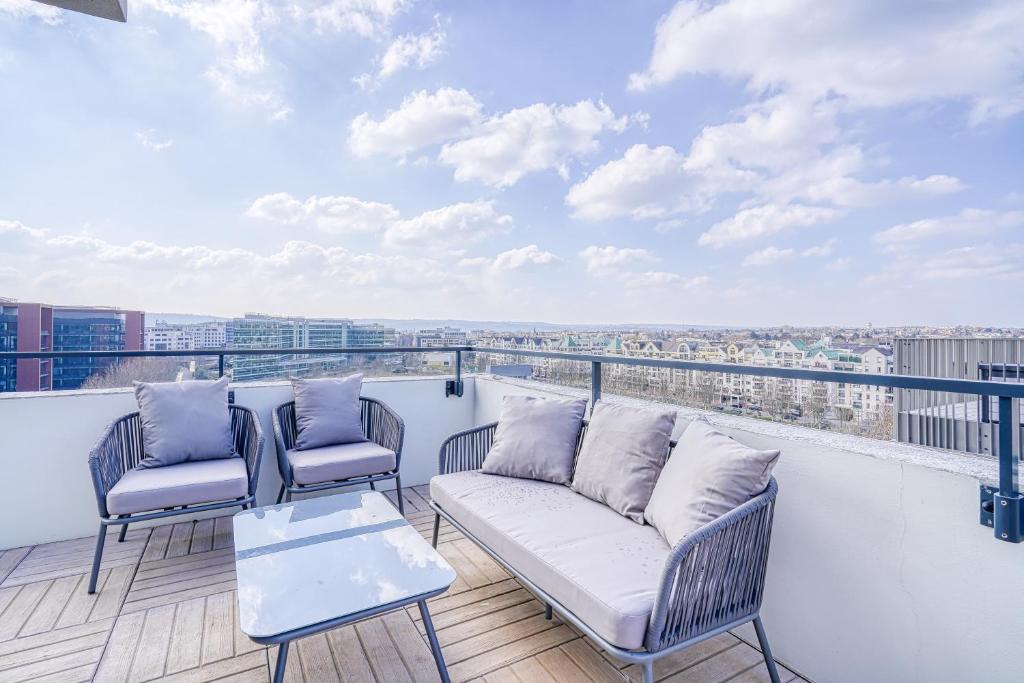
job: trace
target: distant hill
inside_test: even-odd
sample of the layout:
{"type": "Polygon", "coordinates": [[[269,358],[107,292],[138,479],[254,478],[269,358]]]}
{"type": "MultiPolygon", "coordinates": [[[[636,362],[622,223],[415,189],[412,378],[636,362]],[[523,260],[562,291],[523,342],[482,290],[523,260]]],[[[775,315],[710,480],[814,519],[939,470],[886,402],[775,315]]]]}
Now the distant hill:
{"type": "Polygon", "coordinates": [[[609,324],[564,324],[535,321],[490,321],[455,319],[402,319],[375,318],[371,319],[355,319],[361,323],[375,323],[402,330],[413,330],[442,327],[450,327],[465,330],[483,330],[520,333],[531,332],[555,332],[564,330],[579,331],[632,331],[665,330],[678,331],[730,329],[726,326],[690,325],[671,323],[609,324]]]}
{"type": "Polygon", "coordinates": [[[174,325],[230,320],[228,318],[209,315],[195,314],[171,313],[145,312],[145,322],[147,327],[154,327],[158,321],[174,325]]]}

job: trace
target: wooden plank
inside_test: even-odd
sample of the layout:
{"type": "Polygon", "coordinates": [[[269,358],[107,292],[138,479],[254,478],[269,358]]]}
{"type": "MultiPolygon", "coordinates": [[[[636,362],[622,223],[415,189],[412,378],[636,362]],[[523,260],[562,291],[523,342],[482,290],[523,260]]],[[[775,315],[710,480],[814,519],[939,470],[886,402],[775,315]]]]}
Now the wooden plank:
{"type": "Polygon", "coordinates": [[[194,522],[176,523],[173,527],[168,545],[166,556],[170,558],[188,555],[191,545],[191,540],[194,526],[194,522]]]}
{"type": "Polygon", "coordinates": [[[579,678],[565,679],[559,679],[554,677],[540,662],[536,657],[531,657],[512,664],[509,668],[515,673],[517,677],[524,681],[529,681],[539,683],[559,683],[564,680],[574,683],[579,683],[579,678]]]}
{"type": "Polygon", "coordinates": [[[172,592],[169,594],[136,601],[126,601],[121,614],[128,614],[141,611],[165,604],[183,601],[198,597],[203,597],[231,591],[235,589],[235,580],[219,583],[182,590],[176,593],[172,592]]]}
{"type": "Polygon", "coordinates": [[[355,628],[372,669],[378,680],[397,683],[406,682],[411,683],[412,679],[392,641],[382,619],[374,618],[355,624],[355,628]]]}
{"type": "Polygon", "coordinates": [[[403,609],[383,616],[382,619],[413,680],[417,683],[436,683],[439,677],[432,654],[425,640],[420,635],[409,616],[403,609]]]}
{"type": "Polygon", "coordinates": [[[52,583],[50,581],[23,585],[14,596],[0,617],[0,642],[15,638],[31,616],[36,606],[40,602],[52,583]]]}
{"type": "Polygon", "coordinates": [[[206,598],[206,605],[203,634],[202,660],[204,664],[234,656],[234,609],[235,597],[233,593],[226,592],[211,595],[206,598]]]}
{"type": "Polygon", "coordinates": [[[619,672],[616,667],[612,666],[591,647],[587,645],[583,638],[572,641],[561,646],[560,649],[582,670],[589,680],[595,683],[615,683],[625,680],[619,672]]]}
{"type": "Polygon", "coordinates": [[[492,582],[484,574],[465,554],[460,551],[456,544],[449,543],[438,548],[438,552],[449,562],[456,571],[460,579],[472,588],[478,588],[486,585],[492,582]]]}
{"type": "Polygon", "coordinates": [[[174,674],[161,679],[162,683],[200,683],[208,681],[215,681],[231,680],[234,676],[238,680],[249,680],[266,681],[270,678],[266,654],[262,650],[208,664],[196,669],[192,669],[174,674]]]}
{"type": "Polygon", "coordinates": [[[298,640],[293,646],[292,656],[298,656],[301,660],[301,667],[304,679],[311,682],[340,683],[341,679],[338,674],[326,635],[318,634],[298,640]]]}
{"type": "MultiPolygon", "coordinates": [[[[451,663],[459,662],[512,644],[548,630],[563,628],[571,634],[555,644],[559,645],[577,637],[555,620],[548,621],[542,615],[499,627],[453,644],[445,648],[446,659],[451,663]]],[[[481,674],[512,662],[521,657],[513,657],[502,663],[491,666],[480,672],[481,674]]],[[[536,651],[530,651],[520,655],[524,657],[537,653],[536,651]]]]}
{"type": "Polygon", "coordinates": [[[206,600],[202,598],[194,598],[183,602],[176,603],[176,613],[171,633],[166,665],[166,673],[171,674],[197,667],[201,664],[201,655],[203,628],[206,600]]]}
{"type": "Polygon", "coordinates": [[[360,642],[354,626],[347,626],[342,628],[329,631],[326,636],[339,670],[342,674],[346,683],[376,683],[372,669],[360,642]]]}
{"type": "Polygon", "coordinates": [[[233,524],[231,516],[222,516],[215,519],[215,528],[213,542],[213,549],[233,548],[233,524]]]}
{"type": "MultiPolygon", "coordinates": [[[[116,567],[108,572],[106,580],[96,595],[96,600],[88,619],[93,620],[107,619],[118,615],[135,572],[135,565],[116,567]]],[[[77,590],[83,593],[87,585],[84,581],[77,590]]]]}
{"type": "Polygon", "coordinates": [[[103,652],[103,647],[101,646],[52,657],[19,667],[0,672],[0,680],[5,683],[17,681],[26,681],[45,676],[55,676],[69,670],[79,669],[87,666],[91,668],[99,659],[103,652]]]}
{"type": "Polygon", "coordinates": [[[143,563],[165,558],[167,549],[169,542],[173,525],[163,525],[153,529],[148,543],[143,553],[141,560],[143,563]]]}
{"type": "MultiPolygon", "coordinates": [[[[107,630],[103,629],[96,632],[83,634],[73,638],[64,638],[55,642],[49,640],[39,641],[40,637],[49,637],[52,633],[47,633],[23,639],[8,641],[7,645],[18,645],[23,648],[0,655],[0,680],[16,678],[12,674],[4,673],[32,664],[74,653],[103,647],[107,639],[107,630]],[[22,642],[32,640],[31,644],[22,642]]],[[[98,657],[90,662],[94,664],[98,657]]]]}
{"type": "Polygon", "coordinates": [[[137,647],[138,641],[145,619],[145,614],[139,613],[119,617],[115,623],[98,668],[95,680],[99,683],[119,683],[127,680],[137,647]]]}
{"type": "MultiPolygon", "coordinates": [[[[435,627],[439,630],[503,609],[528,602],[533,601],[533,596],[522,588],[508,592],[499,593],[491,597],[487,597],[450,609],[443,609],[446,605],[439,605],[437,610],[434,604],[428,602],[435,627]]],[[[414,616],[418,617],[418,610],[414,616]]]]}
{"type": "MultiPolygon", "coordinates": [[[[575,634],[563,624],[521,639],[515,640],[502,639],[503,645],[467,659],[453,663],[449,662],[449,673],[454,681],[464,681],[476,678],[519,660],[560,645],[575,638],[575,634]]],[[[453,647],[444,653],[448,659],[453,647]]]]}
{"type": "Polygon", "coordinates": [[[534,616],[543,612],[543,606],[532,600],[503,610],[492,611],[478,618],[456,624],[437,632],[439,642],[445,647],[478,635],[534,616]]]}
{"type": "MultiPolygon", "coordinates": [[[[18,653],[96,634],[102,634],[105,640],[107,631],[113,626],[113,619],[105,621],[88,623],[63,629],[58,629],[50,632],[12,640],[0,644],[0,662],[4,661],[4,658],[18,653]]],[[[0,669],[4,665],[0,664],[0,669]]]]}
{"type": "Polygon", "coordinates": [[[762,657],[760,653],[745,644],[741,643],[699,663],[675,674],[665,679],[668,683],[717,683],[726,681],[749,668],[762,657]]]}
{"type": "Polygon", "coordinates": [[[483,677],[482,680],[486,683],[524,683],[513,671],[511,667],[506,667],[492,672],[483,677]]]}
{"type": "Polygon", "coordinates": [[[8,576],[29,553],[32,549],[32,546],[24,546],[26,547],[8,549],[0,552],[0,585],[8,576]]]}
{"type": "Polygon", "coordinates": [[[139,645],[129,675],[129,682],[134,683],[148,681],[163,675],[169,647],[176,609],[176,605],[172,604],[155,608],[147,612],[139,640],[139,645]]]}
{"type": "Polygon", "coordinates": [[[49,675],[41,676],[33,679],[33,683],[84,683],[92,681],[93,673],[95,669],[95,663],[90,663],[74,668],[49,675]]]}
{"type": "Polygon", "coordinates": [[[207,552],[213,549],[214,519],[210,518],[197,521],[195,524],[190,550],[190,554],[194,554],[207,552]]]}
{"type": "Polygon", "coordinates": [[[54,628],[63,611],[67,605],[73,591],[79,583],[81,577],[77,576],[55,579],[50,585],[46,593],[37,605],[21,630],[20,637],[49,631],[54,628]]]}

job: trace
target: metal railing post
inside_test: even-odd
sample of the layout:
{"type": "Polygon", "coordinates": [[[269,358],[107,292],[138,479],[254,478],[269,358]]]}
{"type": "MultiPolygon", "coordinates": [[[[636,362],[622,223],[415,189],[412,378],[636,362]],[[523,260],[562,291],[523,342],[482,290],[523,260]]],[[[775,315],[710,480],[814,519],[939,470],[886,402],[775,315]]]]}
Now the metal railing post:
{"type": "Polygon", "coordinates": [[[1014,450],[1013,431],[1018,428],[1017,421],[1013,419],[1012,397],[1000,396],[998,400],[998,443],[999,473],[998,492],[993,495],[993,525],[996,538],[1009,542],[1018,543],[1022,541],[1021,531],[1022,523],[1022,498],[1019,491],[1018,478],[1018,457],[1014,450]]]}
{"type": "Polygon", "coordinates": [[[455,379],[446,381],[445,392],[446,397],[454,395],[458,397],[463,397],[462,363],[462,350],[455,350],[455,379]]]}
{"type": "Polygon", "coordinates": [[[225,357],[223,353],[218,354],[218,367],[219,377],[223,377],[225,368],[225,357]]]}
{"type": "Polygon", "coordinates": [[[591,364],[591,405],[590,410],[592,411],[601,397],[602,385],[601,387],[602,374],[602,364],[594,360],[591,364]]]}

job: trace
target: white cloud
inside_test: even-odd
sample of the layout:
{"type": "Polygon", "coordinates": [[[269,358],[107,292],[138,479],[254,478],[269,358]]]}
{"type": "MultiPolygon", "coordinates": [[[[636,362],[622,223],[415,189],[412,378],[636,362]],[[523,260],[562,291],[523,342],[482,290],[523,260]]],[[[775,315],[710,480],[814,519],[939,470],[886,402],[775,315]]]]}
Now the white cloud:
{"type": "Polygon", "coordinates": [[[831,239],[823,243],[805,248],[799,253],[803,257],[824,257],[832,254],[837,240],[835,239],[831,239]]]}
{"type": "Polygon", "coordinates": [[[955,215],[942,217],[924,219],[908,223],[895,225],[887,229],[874,234],[873,239],[876,243],[891,247],[918,241],[949,235],[975,236],[1000,230],[1024,227],[1024,211],[1009,211],[1005,212],[968,208],[955,215]]]}
{"type": "Polygon", "coordinates": [[[783,232],[791,229],[808,227],[834,219],[840,214],[835,209],[794,204],[786,206],[764,205],[741,210],[730,218],[717,223],[699,237],[698,243],[703,246],[721,247],[783,232]]]}
{"type": "Polygon", "coordinates": [[[352,33],[368,38],[378,38],[386,33],[394,19],[412,5],[412,0],[329,0],[325,2],[311,2],[307,1],[294,3],[289,9],[295,18],[311,20],[318,32],[352,33]]]}
{"type": "Polygon", "coordinates": [[[148,130],[138,131],[135,135],[136,139],[142,146],[155,152],[161,152],[173,146],[174,142],[171,138],[161,141],[155,139],[156,132],[153,128],[148,130]]]}
{"type": "Polygon", "coordinates": [[[456,204],[423,213],[415,217],[394,222],[384,234],[384,245],[394,247],[430,247],[434,249],[459,248],[465,244],[479,241],[489,236],[506,232],[512,228],[513,217],[496,212],[492,201],[480,201],[456,204]]]}
{"type": "Polygon", "coordinates": [[[658,218],[690,209],[693,203],[684,190],[688,182],[684,167],[685,158],[670,146],[649,147],[645,144],[638,144],[629,148],[621,159],[610,161],[594,170],[587,178],[571,187],[565,199],[566,204],[571,207],[575,218],[597,221],[623,216],[630,216],[635,219],[658,218]]]}
{"type": "Polygon", "coordinates": [[[825,269],[832,272],[844,272],[850,268],[854,261],[853,257],[839,257],[829,262],[825,265],[825,269]]]}
{"type": "Polygon", "coordinates": [[[341,196],[310,197],[303,202],[286,193],[276,193],[263,196],[255,200],[246,211],[246,216],[284,224],[311,223],[324,232],[339,234],[374,232],[388,227],[399,218],[399,211],[389,204],[364,201],[353,197],[341,196]]]}
{"type": "Polygon", "coordinates": [[[750,254],[745,258],[742,264],[744,267],[769,265],[794,258],[796,254],[795,250],[791,248],[780,249],[774,246],[770,246],[750,254]]]}
{"type": "Polygon", "coordinates": [[[858,106],[876,107],[940,100],[965,100],[971,104],[971,121],[1008,116],[1024,109],[1024,89],[1021,78],[1024,56],[1019,47],[1024,36],[1024,6],[1012,0],[989,3],[893,3],[882,0],[867,0],[855,3],[824,3],[813,0],[790,0],[781,4],[749,0],[732,0],[716,4],[683,0],[658,22],[653,53],[645,71],[631,75],[630,88],[642,91],[687,75],[713,74],[746,83],[752,93],[783,89],[821,98],[833,93],[858,106]]]}
{"type": "Polygon", "coordinates": [[[491,266],[495,271],[516,271],[560,264],[563,260],[551,252],[540,249],[535,243],[519,248],[511,249],[500,253],[495,257],[491,266]]]}
{"type": "Polygon", "coordinates": [[[1017,244],[1001,245],[985,244],[954,249],[927,258],[914,273],[914,277],[923,280],[989,280],[1018,279],[1024,277],[1024,245],[1017,244]]]}
{"type": "Polygon", "coordinates": [[[570,161],[595,152],[599,146],[597,138],[604,131],[622,132],[628,125],[629,117],[617,117],[607,104],[584,100],[572,105],[536,104],[491,117],[479,126],[466,138],[444,145],[439,155],[441,163],[455,167],[455,179],[459,181],[477,180],[490,185],[502,187],[513,185],[528,173],[555,168],[561,177],[568,178],[570,161]]]}
{"type": "Polygon", "coordinates": [[[397,37],[378,60],[378,69],[376,74],[364,73],[353,80],[362,88],[367,88],[377,84],[404,69],[413,67],[421,70],[434,63],[443,55],[446,37],[445,33],[438,25],[434,30],[420,34],[407,34],[397,37]]]}
{"type": "Polygon", "coordinates": [[[59,8],[31,0],[0,0],[0,14],[7,14],[12,16],[16,19],[35,18],[53,26],[62,22],[62,12],[59,8]]]}
{"type": "Polygon", "coordinates": [[[484,118],[480,103],[466,90],[442,88],[432,94],[422,90],[408,95],[397,110],[390,111],[380,120],[373,119],[367,112],[357,116],[350,125],[349,146],[357,157],[384,155],[402,159],[417,150],[442,144],[438,157],[440,163],[454,167],[455,180],[463,181],[476,180],[492,186],[503,187],[513,185],[528,173],[555,168],[563,178],[568,177],[570,162],[597,151],[599,145],[598,136],[606,131],[621,132],[637,117],[618,116],[604,103],[584,100],[572,105],[536,104],[484,118]]]}
{"type": "Polygon", "coordinates": [[[634,290],[639,289],[659,289],[663,288],[682,289],[694,289],[711,282],[708,276],[697,276],[686,278],[675,273],[660,271],[647,271],[645,272],[635,272],[621,273],[619,279],[626,288],[634,290]]]}
{"type": "Polygon", "coordinates": [[[440,143],[463,134],[479,122],[481,115],[481,104],[465,89],[441,88],[432,95],[424,90],[406,96],[398,109],[389,112],[378,122],[365,113],[357,116],[350,125],[349,147],[356,156],[389,155],[400,159],[414,150],[440,143]]]}
{"type": "Polygon", "coordinates": [[[654,262],[658,260],[648,249],[632,248],[622,248],[611,246],[601,246],[591,245],[582,250],[579,254],[587,271],[593,273],[599,273],[607,271],[614,271],[633,264],[654,262]]]}

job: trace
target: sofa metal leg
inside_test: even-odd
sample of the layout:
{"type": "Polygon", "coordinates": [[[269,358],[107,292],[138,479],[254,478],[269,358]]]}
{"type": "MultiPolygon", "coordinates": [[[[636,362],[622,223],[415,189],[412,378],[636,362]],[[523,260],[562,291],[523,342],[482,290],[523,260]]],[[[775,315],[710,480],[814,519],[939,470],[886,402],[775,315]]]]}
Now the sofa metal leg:
{"type": "Polygon", "coordinates": [[[550,621],[553,617],[553,612],[552,607],[549,603],[545,603],[545,619],[550,621]]]}
{"type": "Polygon", "coordinates": [[[780,683],[780,677],[774,660],[771,651],[764,627],[759,616],[754,618],[753,622],[760,646],[769,674],[772,683],[780,683]]]}
{"type": "Polygon", "coordinates": [[[285,493],[286,491],[286,487],[283,483],[280,488],[278,498],[277,496],[276,504],[281,504],[284,498],[285,493]]]}
{"type": "Polygon", "coordinates": [[[648,660],[641,664],[642,670],[642,679],[643,683],[654,683],[655,681],[652,661],[648,660]]]}
{"type": "Polygon", "coordinates": [[[434,523],[433,525],[432,546],[436,549],[437,547],[439,534],[439,530],[440,524],[441,519],[439,514],[435,513],[434,523]]]}
{"type": "Polygon", "coordinates": [[[93,563],[88,588],[88,593],[93,595],[96,591],[96,586],[106,535],[106,526],[101,523],[97,538],[93,563]]]}
{"type": "Polygon", "coordinates": [[[396,476],[396,489],[398,504],[398,508],[400,513],[404,518],[404,506],[402,490],[401,481],[400,476],[396,476]]]}
{"type": "Polygon", "coordinates": [[[369,484],[370,488],[372,491],[376,491],[375,483],[374,481],[370,481],[369,484]]]}

